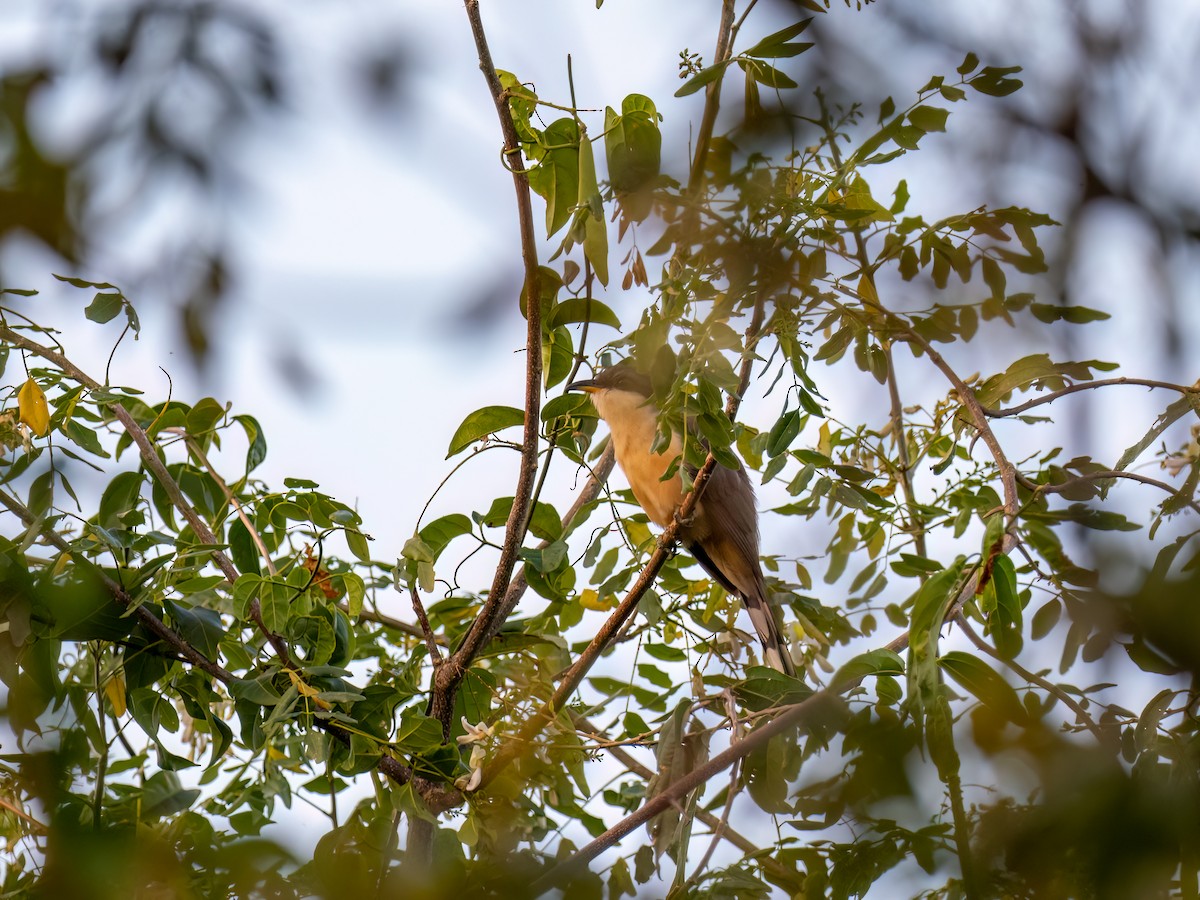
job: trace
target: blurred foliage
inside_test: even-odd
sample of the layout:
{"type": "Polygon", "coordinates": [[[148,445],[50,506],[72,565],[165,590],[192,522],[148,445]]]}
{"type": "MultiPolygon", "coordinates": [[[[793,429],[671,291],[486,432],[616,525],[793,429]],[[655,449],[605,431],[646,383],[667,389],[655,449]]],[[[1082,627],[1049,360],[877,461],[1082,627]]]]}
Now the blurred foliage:
{"type": "MultiPolygon", "coordinates": [[[[23,64],[11,62],[0,73],[0,242],[20,232],[35,237],[76,267],[90,268],[116,240],[136,240],[148,222],[162,216],[164,197],[175,207],[193,205],[190,219],[150,240],[136,285],[177,306],[182,335],[193,356],[202,363],[209,351],[216,313],[237,255],[225,241],[228,197],[244,189],[247,176],[239,162],[240,141],[263,119],[279,111],[284,101],[283,67],[274,19],[243,4],[210,0],[178,3],[131,0],[71,10],[78,20],[69,30],[57,22],[46,30],[53,38],[37,45],[23,64]]],[[[57,8],[52,16],[67,17],[69,9],[57,8]]]]}
{"type": "MultiPolygon", "coordinates": [[[[1130,380],[1163,390],[1119,459],[1065,458],[1039,431],[1073,394],[1119,390],[1107,361],[1020,350],[1011,329],[1086,328],[1109,314],[1060,297],[1046,240],[1056,223],[1044,213],[1002,204],[928,219],[901,178],[885,197],[872,181],[952,127],[955,107],[1017,92],[1022,72],[973,55],[876,110],[799,87],[798,60],[821,40],[807,16],[743,41],[739,19],[728,57],[709,62],[685,49],[680,102],[713,108],[723,89],[745,100],[733,128],[702,136],[691,173],[670,171],[659,125],[671,99],[634,94],[594,112],[543,99],[518,73],[498,73],[555,251],[511,315],[541,311],[540,484],[556,454],[586,466],[598,449],[594,409],[562,388],[586,359],[629,357],[652,378],[663,446],[672,431],[685,437],[684,463],[744,463],[784,501],[767,514],[802,524],[807,551],[763,560],[802,679],[755,666],[756,642],[737,628],[738,603],[676,554],[564,709],[546,704],[640,573],[657,540],[627,491],[602,495],[567,517],[539,494],[523,512],[508,485],[479,484],[474,507],[415,524],[399,559],[378,559],[360,515],[304,478],[269,486],[255,475],[268,445],[257,419],[213,399],[155,401],[77,370],[49,327],[0,306],[0,522],[0,671],[14,744],[0,756],[0,818],[8,852],[3,892],[52,896],[529,896],[585,843],[815,695],[841,697],[840,710],[754,746],[651,822],[648,837],[625,842],[570,879],[569,896],[896,896],[910,885],[924,896],[1195,897],[1200,850],[1196,701],[1200,632],[1196,619],[1200,393],[1192,386],[1130,380]],[[464,558],[496,549],[515,520],[528,599],[469,663],[447,722],[428,715],[439,666],[484,611],[489,591],[457,580],[464,558]],[[262,833],[300,804],[322,816],[311,859],[299,859],[262,833]],[[765,422],[733,422],[725,404],[745,365],[779,413],[765,422]],[[829,385],[853,384],[880,401],[857,409],[832,408],[829,385]],[[390,617],[397,591],[427,610],[429,629],[390,617]],[[87,466],[104,474],[98,497],[72,483],[87,466]],[[1115,499],[1118,482],[1136,482],[1136,514],[1115,499]],[[1007,358],[998,370],[976,375],[984,347],[1007,358]],[[762,139],[780,121],[795,132],[783,143],[762,139]],[[621,282],[622,306],[598,289],[621,282]],[[1172,482],[1142,474],[1155,461],[1172,482]]],[[[56,192],[87,191],[87,163],[49,164],[13,124],[7,166],[23,166],[12,221],[76,259],[80,232],[56,192]]],[[[269,59],[270,41],[250,17],[222,5],[153,6],[105,33],[106,61],[119,82],[154,16],[183,17],[182,36],[225,23],[269,59]]],[[[472,412],[445,442],[459,478],[478,453],[519,448],[528,410],[493,404],[472,412]]],[[[87,319],[140,325],[131,302],[115,284],[61,277],[85,298],[87,319]]],[[[215,175],[182,136],[160,137],[159,154],[202,180],[215,175]]],[[[238,68],[228,82],[265,105],[279,97],[268,68],[238,68]]],[[[203,69],[206,51],[183,40],[179,52],[203,69]]],[[[5,90],[10,124],[25,101],[5,90]]],[[[155,122],[155,99],[128,113],[155,122]]]]}

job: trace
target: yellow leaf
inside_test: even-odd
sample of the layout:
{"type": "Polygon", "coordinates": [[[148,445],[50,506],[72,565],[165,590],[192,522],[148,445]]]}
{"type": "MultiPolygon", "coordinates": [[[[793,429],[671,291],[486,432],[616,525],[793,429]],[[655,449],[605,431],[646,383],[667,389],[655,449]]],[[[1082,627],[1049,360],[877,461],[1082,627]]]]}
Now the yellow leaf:
{"type": "Polygon", "coordinates": [[[831,432],[829,427],[828,422],[823,422],[819,429],[818,436],[818,452],[825,456],[831,456],[832,452],[831,432]]]}
{"type": "Polygon", "coordinates": [[[49,425],[49,415],[47,402],[43,391],[33,378],[29,378],[21,388],[18,394],[18,402],[21,422],[25,424],[39,437],[43,436],[47,433],[49,425]]]}
{"type": "Polygon", "coordinates": [[[301,695],[312,700],[321,709],[328,710],[332,708],[331,704],[319,696],[320,691],[316,688],[309,684],[294,670],[288,669],[287,673],[294,686],[301,695]]]}
{"type": "Polygon", "coordinates": [[[103,685],[104,692],[112,706],[114,715],[119,718],[126,713],[127,709],[125,700],[126,688],[123,671],[117,670],[103,685]]]}
{"type": "Polygon", "coordinates": [[[586,589],[580,592],[579,597],[580,605],[589,610],[603,611],[612,608],[613,604],[611,595],[602,599],[596,590],[592,589],[586,589]]]}

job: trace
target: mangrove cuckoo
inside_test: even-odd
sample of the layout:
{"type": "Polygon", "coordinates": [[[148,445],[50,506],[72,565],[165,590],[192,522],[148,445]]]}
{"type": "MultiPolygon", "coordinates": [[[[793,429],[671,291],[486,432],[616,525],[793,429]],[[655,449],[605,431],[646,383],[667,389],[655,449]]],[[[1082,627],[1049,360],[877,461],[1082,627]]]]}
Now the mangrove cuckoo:
{"type": "MultiPolygon", "coordinates": [[[[678,534],[680,541],[712,578],[742,600],[762,644],[765,660],[771,667],[792,676],[796,672],[774,616],[772,605],[767,595],[759,559],[759,540],[755,497],[748,477],[742,465],[735,470],[716,464],[691,517],[681,525],[678,534]]],[[[588,392],[599,415],[609,427],[616,457],[629,482],[634,495],[652,522],[664,527],[670,524],[685,495],[679,471],[664,481],[664,473],[683,450],[679,434],[673,434],[669,447],[657,453],[652,452],[659,412],[650,399],[652,392],[650,379],[625,363],[599,370],[594,379],[573,382],[567,389],[588,392]]]]}

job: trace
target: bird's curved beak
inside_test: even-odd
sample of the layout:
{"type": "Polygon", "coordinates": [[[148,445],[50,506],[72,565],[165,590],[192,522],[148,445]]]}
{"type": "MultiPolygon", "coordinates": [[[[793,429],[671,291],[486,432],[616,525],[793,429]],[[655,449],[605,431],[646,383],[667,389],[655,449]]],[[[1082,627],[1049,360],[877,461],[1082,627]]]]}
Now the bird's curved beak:
{"type": "Polygon", "coordinates": [[[588,393],[596,392],[600,389],[595,381],[588,379],[574,382],[566,386],[566,391],[580,391],[588,393]]]}

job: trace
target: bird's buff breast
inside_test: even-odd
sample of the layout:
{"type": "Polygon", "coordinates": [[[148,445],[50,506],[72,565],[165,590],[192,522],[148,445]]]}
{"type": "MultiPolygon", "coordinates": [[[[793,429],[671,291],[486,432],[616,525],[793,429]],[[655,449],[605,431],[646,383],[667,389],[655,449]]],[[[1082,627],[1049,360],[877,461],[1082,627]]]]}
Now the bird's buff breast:
{"type": "Polygon", "coordinates": [[[670,523],[683,496],[682,481],[678,473],[665,480],[661,479],[669,466],[682,452],[677,434],[663,453],[650,453],[656,434],[656,418],[653,408],[643,405],[642,398],[623,392],[606,392],[607,396],[595,397],[597,410],[610,426],[616,458],[624,473],[637,500],[653,523],[665,527],[670,523]]]}

